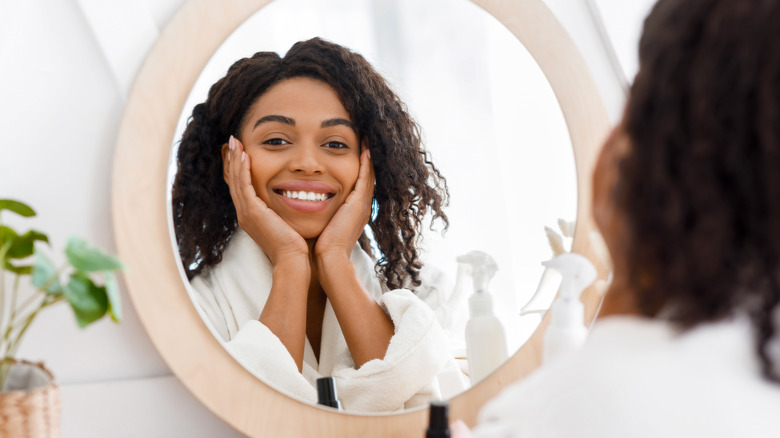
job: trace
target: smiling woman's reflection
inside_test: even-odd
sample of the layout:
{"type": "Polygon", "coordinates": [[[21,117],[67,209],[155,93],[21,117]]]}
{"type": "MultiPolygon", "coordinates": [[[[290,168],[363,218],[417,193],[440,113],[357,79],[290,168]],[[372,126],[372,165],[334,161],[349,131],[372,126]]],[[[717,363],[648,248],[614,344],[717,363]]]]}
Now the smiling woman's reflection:
{"type": "Polygon", "coordinates": [[[445,181],[423,150],[418,128],[401,101],[363,57],[340,46],[316,38],[295,44],[284,58],[266,51],[236,62],[210,90],[206,101],[195,107],[178,148],[178,170],[173,189],[174,224],[181,258],[204,314],[235,357],[258,376],[286,392],[312,402],[316,401],[315,380],[332,374],[345,410],[390,411],[422,404],[440,396],[440,377],[446,375],[450,386],[458,369],[447,348],[447,341],[431,310],[411,291],[421,285],[421,261],[416,247],[426,214],[447,224],[443,208],[448,196],[445,181]],[[373,251],[364,229],[369,224],[376,247],[373,251]]]}

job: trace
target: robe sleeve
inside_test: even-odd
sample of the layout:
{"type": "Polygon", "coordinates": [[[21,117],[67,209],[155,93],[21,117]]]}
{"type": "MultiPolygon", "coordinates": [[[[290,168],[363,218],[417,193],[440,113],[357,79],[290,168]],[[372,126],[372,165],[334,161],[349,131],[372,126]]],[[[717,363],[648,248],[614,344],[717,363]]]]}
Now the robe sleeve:
{"type": "MultiPolygon", "coordinates": [[[[225,347],[239,363],[267,384],[284,393],[316,404],[317,398],[315,387],[298,370],[295,362],[279,338],[257,319],[249,319],[248,314],[243,317],[248,319],[240,327],[234,312],[247,313],[247,309],[234,309],[226,293],[233,293],[233,299],[237,297],[238,285],[232,284],[227,287],[217,287],[218,280],[213,276],[195,277],[191,283],[195,292],[196,304],[208,325],[223,342],[225,347]]],[[[233,280],[235,276],[228,276],[228,280],[233,280]]],[[[303,367],[310,367],[307,363],[303,367]]]]}
{"type": "Polygon", "coordinates": [[[355,369],[353,364],[345,364],[334,371],[339,397],[346,410],[353,406],[362,411],[392,411],[429,403],[432,400],[441,399],[436,378],[449,362],[454,360],[450,355],[447,339],[430,308],[407,289],[398,289],[382,294],[379,304],[392,320],[395,332],[384,357],[366,362],[359,369],[355,369]]]}
{"type": "Polygon", "coordinates": [[[316,391],[310,382],[298,371],[296,363],[282,342],[267,326],[256,320],[246,322],[234,337],[226,343],[226,347],[241,364],[264,382],[283,392],[309,402],[316,403],[317,399],[316,391]]]}

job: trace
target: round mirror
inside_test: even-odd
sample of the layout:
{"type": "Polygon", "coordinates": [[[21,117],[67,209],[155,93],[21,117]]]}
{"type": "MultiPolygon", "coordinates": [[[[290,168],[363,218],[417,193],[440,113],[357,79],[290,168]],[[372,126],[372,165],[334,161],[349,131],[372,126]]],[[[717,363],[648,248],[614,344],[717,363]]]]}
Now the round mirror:
{"type": "MultiPolygon", "coordinates": [[[[185,4],[162,34],[136,78],[119,133],[115,159],[113,206],[118,251],[130,268],[125,280],[135,307],[154,344],[176,375],[206,406],[242,432],[252,436],[317,434],[324,436],[380,436],[421,434],[428,419],[422,410],[382,416],[340,414],[306,404],[278,393],[235,362],[210,332],[195,309],[182,282],[168,226],[168,204],[165,187],[171,145],[182,110],[197,78],[218,48],[239,25],[269,2],[261,0],[224,3],[214,0],[192,0],[185,4]]],[[[589,214],[590,176],[597,150],[610,127],[598,92],[579,53],[558,22],[540,0],[507,1],[474,1],[508,28],[534,57],[552,87],[568,126],[577,172],[577,226],[571,250],[593,258],[588,236],[593,227],[589,214]]],[[[547,318],[505,365],[466,392],[451,400],[451,416],[473,424],[480,406],[507,384],[523,377],[539,365],[541,339],[547,318]]],[[[425,131],[427,145],[447,176],[446,153],[434,150],[431,131],[437,122],[426,120],[415,96],[406,96],[402,79],[382,70],[405,100],[425,131]]],[[[583,295],[587,321],[591,320],[601,299],[592,289],[583,295]]],[[[501,268],[511,276],[509,291],[522,291],[514,258],[501,268]]],[[[431,17],[446,17],[450,2],[444,2],[431,10],[431,17]]],[[[435,253],[437,245],[448,245],[449,232],[440,243],[428,238],[429,252],[435,253]]],[[[500,120],[496,111],[494,123],[511,129],[520,122],[500,120]]],[[[503,161],[493,177],[503,176],[508,164],[511,173],[513,163],[503,161]]],[[[353,46],[377,65],[382,61],[371,59],[371,50],[353,46]]],[[[448,259],[462,251],[458,247],[444,251],[448,259]]],[[[231,58],[246,56],[259,48],[253,47],[231,58]]],[[[523,305],[521,297],[513,296],[517,307],[523,305]]],[[[350,45],[336,36],[330,38],[344,45],[350,45]]],[[[452,186],[454,212],[457,194],[452,186]]],[[[461,165],[450,172],[464,173],[461,165]]],[[[537,257],[532,264],[536,264],[548,256],[537,257]]],[[[376,1],[372,7],[390,4],[376,1]]],[[[527,201],[517,201],[521,210],[527,201]]],[[[484,230],[470,232],[472,238],[484,230]]],[[[479,248],[468,241],[468,249],[479,248]]],[[[274,50],[285,51],[289,44],[274,50]]],[[[558,217],[543,221],[548,225],[558,217]]],[[[452,272],[452,265],[441,270],[452,272]]]]}
{"type": "MultiPolygon", "coordinates": [[[[490,285],[494,312],[503,325],[510,356],[529,338],[538,325],[555,292],[555,282],[540,283],[542,262],[553,255],[543,228],[556,226],[557,219],[573,221],[576,215],[576,179],[574,156],[563,115],[551,88],[536,62],[508,29],[481,8],[466,0],[391,1],[345,0],[326,2],[311,0],[276,0],[254,14],[226,39],[201,72],[184,105],[173,141],[169,184],[175,178],[177,145],[195,105],[206,100],[208,91],[236,60],[262,50],[283,54],[296,42],[319,36],[361,53],[389,82],[421,127],[425,146],[449,185],[450,205],[445,209],[450,223],[446,234],[425,228],[422,241],[424,286],[416,293],[433,310],[447,336],[449,351],[461,366],[464,378],[454,382],[446,378],[438,385],[441,396],[448,399],[477,381],[469,374],[464,328],[469,316],[468,299],[473,291],[470,280],[456,286],[457,256],[473,250],[483,250],[495,260],[499,268],[490,285]]],[[[287,394],[283,382],[265,382],[287,394]]],[[[197,299],[182,270],[182,277],[198,307],[197,299]]],[[[348,410],[363,411],[369,407],[345,406],[348,410]]],[[[260,379],[263,374],[250,368],[260,379]]]]}

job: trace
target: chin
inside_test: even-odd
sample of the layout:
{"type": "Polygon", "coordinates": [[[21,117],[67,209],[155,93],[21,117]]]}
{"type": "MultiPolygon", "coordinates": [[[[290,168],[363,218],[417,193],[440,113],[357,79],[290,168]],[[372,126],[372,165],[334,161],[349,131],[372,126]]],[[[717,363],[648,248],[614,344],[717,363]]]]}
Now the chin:
{"type": "Polygon", "coordinates": [[[290,224],[292,228],[306,240],[315,239],[319,237],[324,229],[326,225],[310,224],[290,224]]]}

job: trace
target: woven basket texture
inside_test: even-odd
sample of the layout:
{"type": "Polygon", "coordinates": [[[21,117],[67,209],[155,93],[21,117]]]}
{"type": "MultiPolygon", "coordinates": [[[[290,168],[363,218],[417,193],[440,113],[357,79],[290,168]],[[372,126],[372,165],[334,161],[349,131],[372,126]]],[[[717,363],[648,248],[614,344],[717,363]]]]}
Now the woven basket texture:
{"type": "Polygon", "coordinates": [[[38,374],[42,371],[44,377],[48,379],[48,384],[28,389],[17,389],[0,392],[0,438],[60,438],[60,401],[59,386],[51,373],[42,364],[18,360],[11,367],[34,367],[40,370],[34,370],[26,369],[25,372],[33,371],[38,374]]]}

